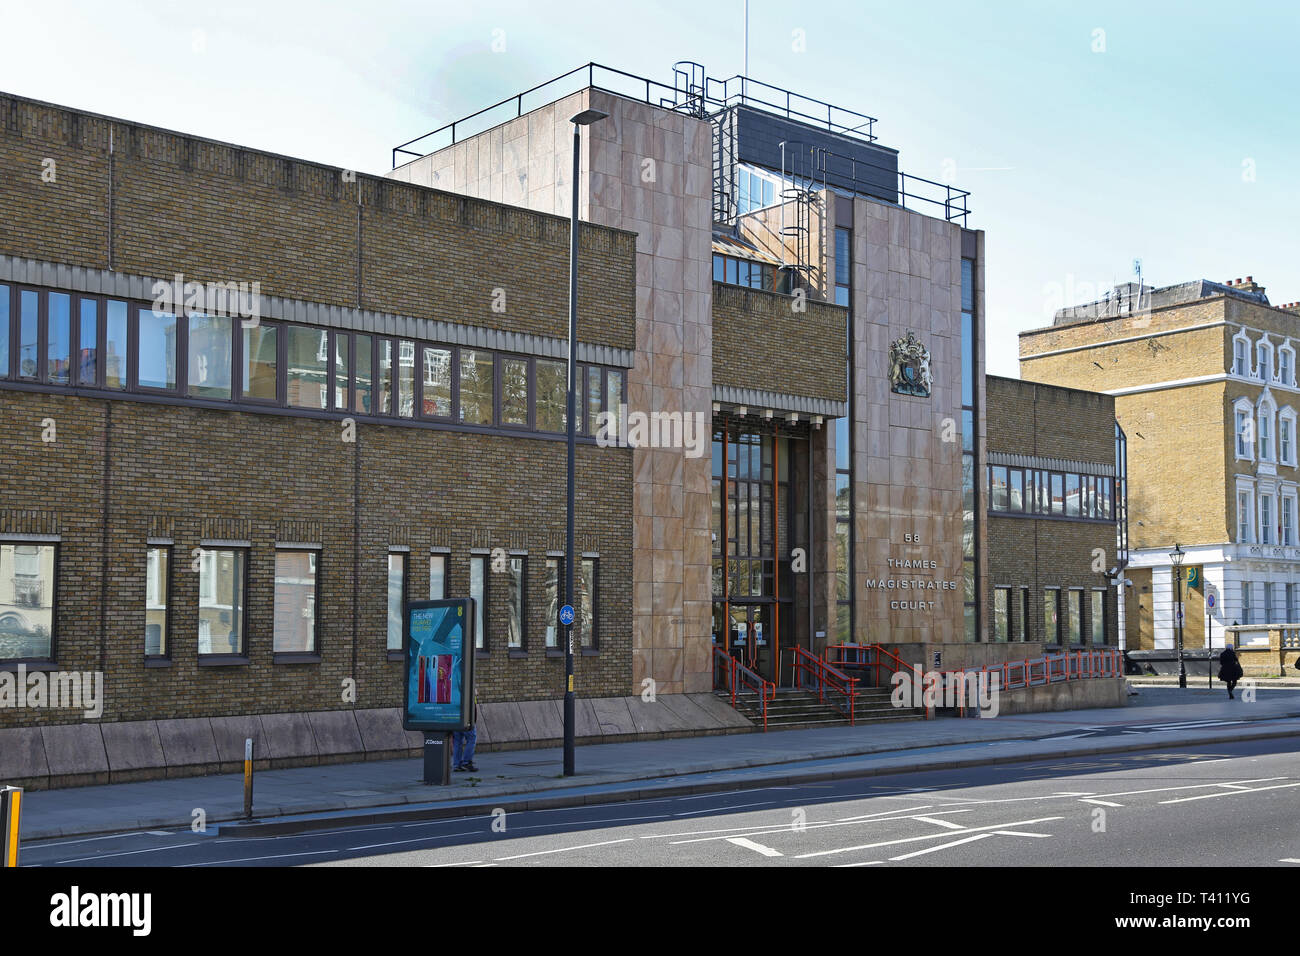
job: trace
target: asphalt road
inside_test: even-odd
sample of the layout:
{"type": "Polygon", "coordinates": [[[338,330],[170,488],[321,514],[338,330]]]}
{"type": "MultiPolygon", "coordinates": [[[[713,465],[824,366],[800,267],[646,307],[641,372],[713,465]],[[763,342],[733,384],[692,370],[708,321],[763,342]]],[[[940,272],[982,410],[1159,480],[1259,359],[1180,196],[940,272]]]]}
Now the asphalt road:
{"type": "Polygon", "coordinates": [[[1300,758],[1292,738],[1171,749],[1154,745],[1147,751],[886,776],[569,808],[410,823],[374,824],[282,836],[232,837],[216,832],[159,831],[23,844],[25,866],[519,866],[523,865],[608,866],[1103,866],[1300,866],[1300,758]]]}

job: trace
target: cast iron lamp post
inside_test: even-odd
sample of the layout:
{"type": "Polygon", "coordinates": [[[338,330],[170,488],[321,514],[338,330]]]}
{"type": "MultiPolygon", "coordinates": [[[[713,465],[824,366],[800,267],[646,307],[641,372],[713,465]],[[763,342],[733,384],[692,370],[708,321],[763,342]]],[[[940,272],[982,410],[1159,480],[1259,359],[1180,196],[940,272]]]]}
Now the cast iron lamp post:
{"type": "Polygon", "coordinates": [[[1177,631],[1177,650],[1179,666],[1179,687],[1185,689],[1187,685],[1186,669],[1183,654],[1183,632],[1181,582],[1181,568],[1185,553],[1177,542],[1175,548],[1169,555],[1172,565],[1176,586],[1175,619],[1177,631]]]}
{"type": "MultiPolygon", "coordinates": [[[[574,532],[575,510],[575,398],[577,347],[577,298],[580,154],[581,128],[606,118],[609,114],[593,109],[587,109],[572,117],[573,133],[572,195],[570,249],[568,370],[566,406],[567,457],[566,551],[565,564],[565,604],[573,608],[575,555],[574,532]]],[[[563,709],[564,731],[563,754],[563,775],[575,775],[575,714],[573,621],[565,625],[565,663],[566,685],[563,709]]]]}

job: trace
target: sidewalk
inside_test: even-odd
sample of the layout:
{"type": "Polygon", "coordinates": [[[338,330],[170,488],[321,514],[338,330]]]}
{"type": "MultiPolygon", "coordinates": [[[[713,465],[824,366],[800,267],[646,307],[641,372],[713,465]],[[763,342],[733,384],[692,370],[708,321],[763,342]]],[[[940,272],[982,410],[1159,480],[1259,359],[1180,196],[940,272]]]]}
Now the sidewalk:
{"type": "MultiPolygon", "coordinates": [[[[1284,722],[1300,716],[1300,693],[1262,691],[1254,703],[1222,699],[1128,707],[1001,716],[993,719],[953,718],[818,729],[596,745],[577,749],[577,776],[564,779],[559,748],[477,754],[478,774],[456,774],[448,787],[428,787],[421,782],[422,762],[416,758],[258,772],[255,782],[255,825],[223,826],[223,832],[266,832],[341,824],[337,817],[303,817],[266,824],[271,818],[385,807],[366,817],[399,811],[435,816],[462,815],[498,806],[508,810],[630,799],[643,792],[700,792],[734,787],[738,774],[719,779],[719,771],[738,771],[749,782],[925,770],[989,763],[1300,734],[1300,722],[1284,722]],[[1116,728],[1176,724],[1158,732],[1121,732],[1116,728]]],[[[221,775],[30,792],[25,801],[24,840],[140,829],[188,827],[200,808],[209,827],[242,817],[242,776],[221,775]]],[[[1148,690],[1144,694],[1177,692],[1148,690]]]]}

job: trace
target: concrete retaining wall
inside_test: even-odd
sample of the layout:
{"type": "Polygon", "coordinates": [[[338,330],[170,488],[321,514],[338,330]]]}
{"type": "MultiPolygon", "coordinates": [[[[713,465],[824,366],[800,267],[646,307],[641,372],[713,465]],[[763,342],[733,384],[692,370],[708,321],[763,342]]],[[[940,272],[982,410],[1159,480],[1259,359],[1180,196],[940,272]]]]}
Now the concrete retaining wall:
{"type": "MultiPolygon", "coordinates": [[[[399,710],[388,708],[66,725],[0,729],[0,783],[42,789],[242,771],[245,739],[254,739],[255,768],[265,769],[420,756],[423,734],[403,730],[399,710]]],[[[578,700],[576,734],[580,745],[752,731],[755,725],[713,694],[660,695],[653,703],[637,697],[578,700]]],[[[559,745],[563,731],[562,701],[550,700],[480,704],[476,746],[485,750],[508,750],[559,745]]]]}

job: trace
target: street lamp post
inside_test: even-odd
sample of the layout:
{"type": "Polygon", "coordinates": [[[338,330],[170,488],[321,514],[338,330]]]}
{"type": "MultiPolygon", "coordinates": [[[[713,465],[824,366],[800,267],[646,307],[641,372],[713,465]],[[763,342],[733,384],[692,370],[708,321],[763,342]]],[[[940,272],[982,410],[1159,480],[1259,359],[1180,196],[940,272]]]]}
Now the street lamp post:
{"type": "Polygon", "coordinates": [[[1181,568],[1185,554],[1178,543],[1170,554],[1176,586],[1175,619],[1177,631],[1177,650],[1179,666],[1179,687],[1185,689],[1187,685],[1185,662],[1184,658],[1181,583],[1181,568]]]}
{"type": "MultiPolygon", "coordinates": [[[[581,128],[608,117],[608,113],[588,108],[572,117],[573,131],[572,188],[570,251],[568,368],[566,406],[567,460],[566,544],[565,555],[565,605],[574,607],[574,578],[575,556],[574,530],[575,516],[575,399],[577,356],[577,304],[580,151],[581,128]]],[[[566,685],[563,710],[564,731],[563,754],[563,775],[575,775],[575,740],[576,702],[574,684],[574,658],[573,619],[565,624],[565,663],[566,685]]]]}

